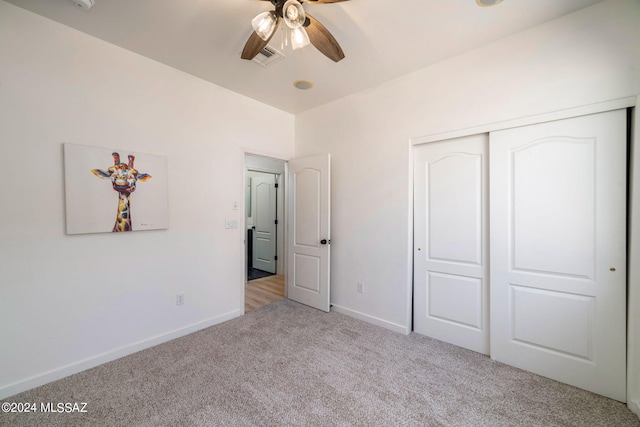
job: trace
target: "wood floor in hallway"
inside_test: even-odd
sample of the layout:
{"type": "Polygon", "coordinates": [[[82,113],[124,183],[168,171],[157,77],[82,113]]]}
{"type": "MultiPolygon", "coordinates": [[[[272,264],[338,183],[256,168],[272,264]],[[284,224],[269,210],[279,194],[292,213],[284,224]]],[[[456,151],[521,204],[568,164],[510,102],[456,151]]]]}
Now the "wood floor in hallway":
{"type": "Polygon", "coordinates": [[[251,312],[258,308],[281,300],[285,298],[284,291],[284,275],[274,275],[263,278],[249,281],[245,284],[245,313],[251,312]]]}

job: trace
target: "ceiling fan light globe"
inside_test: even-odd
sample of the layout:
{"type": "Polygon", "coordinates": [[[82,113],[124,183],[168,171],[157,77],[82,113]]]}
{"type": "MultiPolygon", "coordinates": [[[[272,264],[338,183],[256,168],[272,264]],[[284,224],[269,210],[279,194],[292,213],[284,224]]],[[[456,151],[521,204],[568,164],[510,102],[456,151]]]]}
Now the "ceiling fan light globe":
{"type": "Polygon", "coordinates": [[[306,15],[304,9],[300,3],[296,0],[288,0],[283,7],[283,18],[287,26],[292,29],[299,28],[305,23],[306,15]]]}
{"type": "Polygon", "coordinates": [[[275,30],[277,21],[277,15],[272,11],[267,12],[263,12],[258,15],[251,21],[252,27],[258,36],[265,41],[269,39],[275,30]]]}
{"type": "Polygon", "coordinates": [[[295,50],[302,48],[310,44],[310,40],[306,31],[303,27],[299,27],[291,30],[291,41],[292,49],[295,50]]]}
{"type": "Polygon", "coordinates": [[[296,21],[299,15],[297,8],[293,5],[290,5],[287,9],[286,12],[287,18],[291,21],[296,21]]]}

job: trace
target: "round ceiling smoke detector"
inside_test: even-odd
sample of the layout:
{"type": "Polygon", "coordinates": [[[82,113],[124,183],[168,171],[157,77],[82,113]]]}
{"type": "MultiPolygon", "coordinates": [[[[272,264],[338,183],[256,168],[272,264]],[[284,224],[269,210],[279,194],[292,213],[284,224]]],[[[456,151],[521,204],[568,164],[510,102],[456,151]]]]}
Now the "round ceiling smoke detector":
{"type": "Polygon", "coordinates": [[[308,80],[298,80],[293,83],[293,85],[298,89],[303,90],[307,90],[313,88],[314,84],[314,83],[308,80]]]}
{"type": "Polygon", "coordinates": [[[91,9],[95,4],[95,0],[72,0],[74,4],[84,9],[91,9]]]}
{"type": "Polygon", "coordinates": [[[482,7],[487,7],[496,5],[502,2],[504,0],[476,0],[477,4],[482,7]]]}

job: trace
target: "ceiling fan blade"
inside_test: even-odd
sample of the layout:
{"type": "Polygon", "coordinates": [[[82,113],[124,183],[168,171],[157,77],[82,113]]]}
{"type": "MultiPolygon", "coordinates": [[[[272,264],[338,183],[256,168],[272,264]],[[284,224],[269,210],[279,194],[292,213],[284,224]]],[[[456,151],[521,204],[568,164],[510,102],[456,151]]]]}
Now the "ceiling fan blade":
{"type": "Polygon", "coordinates": [[[251,35],[247,41],[243,49],[241,56],[242,59],[250,60],[254,58],[269,42],[273,36],[277,31],[280,24],[281,18],[278,18],[276,23],[275,28],[272,33],[268,40],[263,40],[254,30],[251,35]]]}
{"type": "Polygon", "coordinates": [[[318,21],[307,13],[306,16],[310,22],[305,28],[312,44],[322,53],[333,61],[338,62],[344,58],[345,58],[345,54],[337,41],[326,28],[318,21]]]}

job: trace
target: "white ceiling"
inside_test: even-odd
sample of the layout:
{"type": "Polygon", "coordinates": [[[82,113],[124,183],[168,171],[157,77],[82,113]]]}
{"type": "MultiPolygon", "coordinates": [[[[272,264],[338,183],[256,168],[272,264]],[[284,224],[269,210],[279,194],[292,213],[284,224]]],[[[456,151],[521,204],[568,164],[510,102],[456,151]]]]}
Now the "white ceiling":
{"type": "MultiPolygon", "coordinates": [[[[603,0],[507,0],[493,7],[477,7],[475,0],[353,0],[331,4],[304,4],[305,10],[328,28],[343,48],[347,57],[338,63],[329,60],[312,46],[293,52],[289,46],[284,49],[285,58],[266,68],[240,58],[240,53],[252,30],[249,21],[260,12],[274,9],[269,1],[235,0],[97,0],[93,9],[85,10],[74,5],[71,0],[5,0],[11,3],[114,44],[280,109],[295,114],[387,81],[596,3],[603,0]],[[304,91],[294,88],[293,82],[300,79],[312,80],[315,85],[313,89],[304,91]]],[[[277,34],[270,45],[280,50],[280,38],[277,34]]]]}

